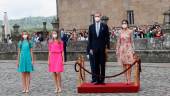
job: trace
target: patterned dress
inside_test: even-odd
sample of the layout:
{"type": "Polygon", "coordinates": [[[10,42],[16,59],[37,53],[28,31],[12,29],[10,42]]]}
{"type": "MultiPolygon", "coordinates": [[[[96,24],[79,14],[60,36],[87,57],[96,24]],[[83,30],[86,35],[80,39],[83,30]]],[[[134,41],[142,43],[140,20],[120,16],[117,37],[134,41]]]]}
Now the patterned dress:
{"type": "Polygon", "coordinates": [[[132,31],[130,30],[126,31],[128,32],[123,32],[123,30],[122,30],[118,38],[116,48],[116,53],[119,64],[132,64],[134,62],[133,53],[134,55],[134,50],[133,45],[134,47],[133,43],[134,45],[133,40],[132,31]]]}
{"type": "Polygon", "coordinates": [[[64,68],[63,67],[63,59],[62,55],[63,51],[63,42],[62,41],[58,42],[50,41],[48,46],[49,48],[49,54],[50,52],[49,59],[49,72],[63,72],[64,68]]]}
{"type": "Polygon", "coordinates": [[[19,63],[18,70],[16,71],[21,72],[32,72],[34,70],[33,67],[32,60],[31,51],[30,50],[33,46],[32,42],[31,42],[27,40],[22,40],[24,41],[19,41],[18,46],[18,47],[20,50],[19,59],[19,63]]]}

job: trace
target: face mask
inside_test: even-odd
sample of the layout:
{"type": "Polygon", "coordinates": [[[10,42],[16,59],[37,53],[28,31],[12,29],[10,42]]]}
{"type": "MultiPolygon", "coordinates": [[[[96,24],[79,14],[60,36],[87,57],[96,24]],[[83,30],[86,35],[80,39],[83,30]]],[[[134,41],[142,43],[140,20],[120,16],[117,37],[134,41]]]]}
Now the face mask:
{"type": "Polygon", "coordinates": [[[23,38],[26,39],[27,39],[28,35],[23,35],[23,38]]]}
{"type": "Polygon", "coordinates": [[[123,29],[127,28],[127,24],[122,24],[122,28],[125,28],[123,29]]]}
{"type": "Polygon", "coordinates": [[[100,17],[95,17],[95,21],[98,22],[100,21],[100,17]]]}
{"type": "Polygon", "coordinates": [[[57,34],[53,34],[53,38],[56,38],[57,36],[57,34]]]}

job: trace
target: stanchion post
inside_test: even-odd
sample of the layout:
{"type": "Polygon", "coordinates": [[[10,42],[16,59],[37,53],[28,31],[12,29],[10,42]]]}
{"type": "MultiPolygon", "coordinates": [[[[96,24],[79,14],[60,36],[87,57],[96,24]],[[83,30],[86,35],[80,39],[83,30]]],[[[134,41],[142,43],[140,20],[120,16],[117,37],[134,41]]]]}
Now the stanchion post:
{"type": "MultiPolygon", "coordinates": [[[[76,70],[80,72],[77,72],[77,85],[78,87],[81,83],[81,80],[80,69],[81,71],[80,66],[76,66],[79,67],[75,69],[78,69],[76,70]]],[[[81,58],[79,56],[76,62],[76,63],[81,64],[81,58]]]]}
{"type": "Polygon", "coordinates": [[[135,86],[140,86],[140,77],[139,66],[139,62],[136,62],[135,67],[135,75],[134,79],[135,81],[134,82],[135,86]]]}
{"type": "MultiPolygon", "coordinates": [[[[82,60],[81,64],[82,62],[82,67],[85,68],[85,62],[84,57],[85,56],[81,55],[81,62],[82,60]]],[[[83,80],[84,83],[86,80],[85,71],[82,69],[81,68],[83,80]]]]}

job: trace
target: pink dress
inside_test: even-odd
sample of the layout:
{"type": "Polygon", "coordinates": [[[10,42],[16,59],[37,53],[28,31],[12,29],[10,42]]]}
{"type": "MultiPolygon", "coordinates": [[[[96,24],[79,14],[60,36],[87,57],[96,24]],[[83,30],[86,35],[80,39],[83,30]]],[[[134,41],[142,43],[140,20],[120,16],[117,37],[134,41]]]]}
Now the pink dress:
{"type": "Polygon", "coordinates": [[[129,32],[123,32],[122,30],[117,41],[116,49],[116,53],[119,64],[132,64],[134,61],[133,55],[134,53],[133,43],[133,39],[131,30],[127,31],[129,32]]]}
{"type": "Polygon", "coordinates": [[[58,42],[51,41],[51,43],[50,41],[48,46],[49,48],[49,54],[50,52],[49,59],[49,72],[63,72],[64,68],[63,67],[63,59],[62,55],[63,49],[63,42],[62,41],[58,42]]]}

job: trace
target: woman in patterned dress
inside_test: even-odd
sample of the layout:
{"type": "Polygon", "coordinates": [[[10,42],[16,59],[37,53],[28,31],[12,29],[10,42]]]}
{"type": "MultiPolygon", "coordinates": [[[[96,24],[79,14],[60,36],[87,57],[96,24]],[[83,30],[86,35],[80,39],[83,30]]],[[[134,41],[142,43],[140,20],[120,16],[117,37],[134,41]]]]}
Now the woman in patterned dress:
{"type": "MultiPolygon", "coordinates": [[[[128,28],[128,21],[126,20],[122,20],[122,31],[121,29],[120,34],[117,41],[116,49],[116,53],[119,64],[121,64],[122,65],[124,70],[130,67],[130,65],[134,63],[134,61],[135,61],[133,57],[134,53],[133,42],[133,31],[128,28]]],[[[131,77],[131,70],[128,70],[125,74],[125,79],[128,85],[130,83],[131,77]]]]}
{"type": "Polygon", "coordinates": [[[30,42],[28,34],[27,32],[23,32],[22,34],[22,38],[20,42],[19,40],[18,47],[18,51],[17,66],[18,67],[17,71],[22,73],[23,91],[24,93],[27,92],[25,93],[29,92],[30,80],[30,71],[31,73],[34,69],[33,68],[33,62],[34,64],[33,59],[33,54],[32,49],[33,45],[31,41],[30,42]]]}

